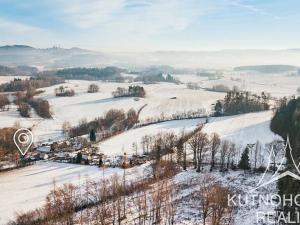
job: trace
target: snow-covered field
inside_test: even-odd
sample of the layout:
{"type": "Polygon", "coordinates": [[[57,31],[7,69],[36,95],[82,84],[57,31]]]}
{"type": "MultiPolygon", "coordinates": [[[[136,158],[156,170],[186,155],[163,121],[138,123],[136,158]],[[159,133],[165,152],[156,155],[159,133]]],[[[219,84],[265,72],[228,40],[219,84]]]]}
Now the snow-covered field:
{"type": "Polygon", "coordinates": [[[191,131],[196,128],[197,125],[203,123],[206,119],[191,119],[189,120],[185,120],[169,121],[147,126],[130,130],[121,134],[108,139],[108,140],[104,141],[99,144],[100,151],[107,155],[120,155],[123,150],[128,154],[135,154],[136,149],[132,147],[133,143],[137,144],[137,152],[142,155],[143,151],[141,144],[141,140],[143,136],[148,135],[153,135],[157,134],[161,132],[163,133],[168,132],[173,132],[177,134],[183,131],[191,131]]]}
{"type": "Polygon", "coordinates": [[[242,73],[229,71],[225,71],[222,78],[214,80],[209,80],[208,78],[194,75],[177,75],[175,76],[185,83],[192,82],[198,83],[200,87],[210,88],[216,85],[225,85],[229,87],[237,86],[241,90],[249,91],[255,93],[260,93],[263,91],[270,94],[275,97],[281,97],[285,96],[298,95],[297,89],[300,85],[300,76],[288,74],[263,74],[247,72],[242,73]]]}
{"type": "MultiPolygon", "coordinates": [[[[137,101],[132,98],[112,98],[111,92],[118,87],[126,87],[131,84],[105,82],[79,81],[73,80],[63,85],[75,90],[76,94],[74,97],[55,97],[54,89],[61,85],[45,88],[45,92],[38,96],[49,101],[53,115],[53,119],[42,119],[33,112],[31,118],[21,118],[16,107],[12,105],[10,111],[0,112],[0,127],[13,126],[15,122],[19,122],[22,127],[31,127],[36,141],[45,141],[63,138],[61,130],[63,122],[68,121],[74,126],[83,118],[90,120],[102,115],[112,108],[127,110],[131,108],[138,110],[147,103],[147,106],[141,111],[140,119],[145,120],[150,117],[163,115],[168,116],[177,112],[181,112],[203,108],[209,111],[216,100],[222,99],[226,94],[201,90],[193,90],[187,89],[185,84],[178,85],[169,83],[143,85],[147,93],[146,97],[137,101]],[[100,89],[99,93],[87,94],[87,88],[90,83],[97,83],[100,89]]],[[[77,184],[84,181],[88,175],[89,179],[98,180],[102,178],[103,174],[97,167],[47,162],[40,162],[35,165],[21,169],[0,174],[0,199],[6,204],[0,204],[0,224],[3,224],[13,217],[15,211],[34,209],[43,203],[46,195],[53,187],[53,180],[59,185],[69,182],[77,184]]],[[[234,142],[239,150],[247,144],[259,141],[263,144],[270,142],[278,137],[271,132],[269,126],[272,115],[271,111],[226,117],[210,118],[204,128],[204,132],[211,133],[216,132],[224,139],[234,142]]],[[[245,75],[235,75],[239,80],[232,81],[232,74],[225,74],[225,77],[219,80],[209,80],[193,75],[177,76],[182,82],[199,82],[200,86],[207,87],[218,84],[224,84],[229,86],[236,85],[244,89],[256,92],[266,91],[275,96],[282,96],[295,94],[300,78],[288,76],[279,76],[273,79],[266,75],[262,76],[253,74],[245,75]]],[[[171,132],[178,133],[183,130],[189,131],[195,128],[199,123],[203,123],[206,119],[192,119],[186,120],[170,121],[129,130],[99,144],[100,150],[108,155],[120,154],[124,150],[129,154],[136,153],[131,144],[136,143],[138,152],[142,154],[141,138],[145,135],[152,135],[162,132],[171,132]]],[[[104,170],[104,176],[108,177],[115,173],[122,173],[120,169],[110,169],[104,170]]],[[[127,173],[136,176],[142,171],[143,167],[129,169],[127,173]]],[[[231,178],[225,177],[217,178],[225,183],[229,182],[231,178]]],[[[0,83],[7,81],[8,77],[0,78],[0,83]]],[[[241,224],[246,224],[245,220],[239,220],[241,224]]],[[[256,182],[255,177],[248,182],[256,182]]],[[[251,216],[252,210],[247,215],[251,216]]],[[[237,175],[233,173],[231,177],[237,175]]],[[[238,175],[236,179],[241,179],[238,175]]]]}
{"type": "MultiPolygon", "coordinates": [[[[55,180],[55,185],[59,186],[65,183],[72,183],[76,185],[84,183],[86,179],[98,181],[103,178],[103,170],[93,166],[84,166],[71,164],[48,162],[42,162],[42,161],[32,166],[4,173],[0,173],[0,197],[1,201],[0,208],[0,224],[2,225],[8,222],[9,219],[13,219],[15,215],[15,212],[24,212],[41,206],[45,201],[46,195],[53,189],[55,180]]],[[[126,175],[128,180],[137,176],[142,175],[143,170],[146,165],[144,165],[138,168],[133,168],[126,170],[126,175]]],[[[113,173],[123,174],[123,170],[116,168],[108,168],[104,170],[104,177],[109,178],[113,173]]]]}
{"type": "Polygon", "coordinates": [[[71,81],[63,85],[75,90],[76,94],[74,97],[55,97],[54,93],[54,89],[61,85],[44,88],[45,92],[38,97],[48,100],[51,106],[51,110],[53,115],[53,119],[42,119],[33,113],[32,118],[26,119],[21,118],[18,114],[16,107],[12,106],[10,112],[0,112],[1,123],[0,127],[12,126],[18,120],[22,126],[33,128],[33,132],[36,141],[48,141],[48,139],[52,139],[62,138],[62,125],[65,121],[69,121],[72,125],[76,125],[81,119],[85,118],[91,120],[102,115],[110,109],[114,108],[118,109],[122,109],[126,111],[132,108],[138,110],[147,103],[147,106],[140,112],[140,119],[144,120],[150,117],[158,117],[162,115],[169,116],[177,112],[182,112],[204,108],[210,112],[211,106],[216,100],[224,97],[223,93],[208,92],[203,90],[197,91],[187,89],[184,85],[177,85],[168,83],[144,85],[147,94],[146,98],[142,98],[138,101],[135,101],[134,98],[113,98],[111,94],[118,87],[126,87],[131,84],[102,82],[80,81],[71,81]],[[100,88],[100,92],[96,93],[87,93],[88,84],[97,83],[100,88]],[[177,99],[169,99],[175,97],[177,99]]]}
{"type": "MultiPolygon", "coordinates": [[[[140,113],[140,120],[145,120],[149,118],[158,117],[162,115],[169,116],[178,112],[185,112],[191,110],[205,109],[208,113],[212,108],[212,104],[218,100],[224,98],[225,93],[206,91],[202,89],[198,90],[191,90],[187,88],[185,83],[192,81],[198,83],[202,87],[211,87],[218,84],[223,84],[231,87],[235,85],[239,87],[243,90],[247,90],[258,93],[264,91],[268,92],[277,97],[295,95],[300,82],[300,77],[284,75],[274,75],[242,74],[231,72],[225,72],[223,78],[216,80],[212,80],[194,75],[175,75],[184,83],[179,85],[168,83],[164,83],[143,85],[146,91],[146,97],[137,101],[133,98],[113,98],[111,93],[118,87],[127,87],[133,84],[93,81],[71,80],[63,85],[73,89],[77,92],[74,97],[55,97],[54,93],[54,89],[61,85],[44,88],[45,92],[38,96],[48,100],[51,106],[51,110],[54,118],[45,120],[32,113],[32,118],[27,119],[21,118],[16,110],[16,107],[12,106],[10,112],[0,112],[0,127],[12,126],[18,120],[23,127],[32,127],[35,137],[35,141],[45,141],[59,139],[63,138],[62,131],[62,125],[65,121],[69,121],[72,125],[76,125],[81,119],[85,118],[91,120],[102,115],[110,109],[114,108],[118,109],[122,109],[126,111],[132,108],[139,110],[142,106],[147,105],[140,113]],[[100,93],[87,93],[88,84],[97,83],[100,88],[100,93]]],[[[13,77],[1,77],[0,81],[6,81],[13,77]]]]}
{"type": "MultiPolygon", "coordinates": [[[[252,113],[241,115],[225,117],[210,118],[208,123],[204,125],[204,132],[211,133],[216,132],[224,139],[234,142],[238,148],[242,149],[244,147],[248,144],[256,143],[257,140],[262,144],[268,143],[279,137],[278,137],[269,129],[270,121],[272,114],[271,110],[266,112],[252,113]]],[[[136,149],[132,147],[133,142],[137,144],[138,153],[143,153],[141,142],[142,137],[146,135],[153,135],[162,132],[171,132],[178,133],[184,130],[189,131],[195,129],[197,125],[205,122],[205,119],[192,119],[190,120],[186,120],[170,121],[134,129],[128,131],[113,137],[99,144],[100,151],[108,155],[114,155],[122,153],[123,148],[128,154],[135,154],[136,149]]]]}
{"type": "MultiPolygon", "coordinates": [[[[0,174],[0,190],[0,198],[4,204],[0,204],[0,225],[5,224],[10,220],[14,218],[16,212],[24,212],[42,206],[45,201],[46,195],[54,188],[54,180],[56,186],[60,186],[65,183],[71,183],[77,185],[84,184],[87,179],[97,181],[103,179],[103,171],[97,167],[91,166],[85,166],[70,164],[47,162],[40,162],[35,165],[9,172],[0,174]]],[[[201,173],[197,173],[190,168],[188,171],[179,173],[173,180],[177,183],[184,183],[189,184],[177,194],[183,197],[182,202],[179,206],[176,218],[176,224],[198,224],[200,216],[194,217],[188,214],[194,211],[186,206],[189,204],[195,207],[195,204],[191,203],[189,198],[184,198],[196,188],[193,183],[197,184],[205,174],[210,174],[216,181],[246,193],[251,189],[255,187],[262,174],[250,175],[240,171],[227,173],[214,172],[210,173],[205,172],[201,173]]],[[[251,208],[247,207],[239,209],[236,224],[240,224],[251,225],[256,219],[256,211],[266,211],[267,208],[260,206],[251,208]]],[[[130,180],[142,175],[147,165],[126,170],[127,179],[130,180]]],[[[108,178],[115,173],[122,175],[123,171],[117,168],[109,168],[104,170],[104,177],[108,178]]],[[[272,185],[261,190],[259,194],[269,194],[276,193],[276,186],[272,185]]]]}

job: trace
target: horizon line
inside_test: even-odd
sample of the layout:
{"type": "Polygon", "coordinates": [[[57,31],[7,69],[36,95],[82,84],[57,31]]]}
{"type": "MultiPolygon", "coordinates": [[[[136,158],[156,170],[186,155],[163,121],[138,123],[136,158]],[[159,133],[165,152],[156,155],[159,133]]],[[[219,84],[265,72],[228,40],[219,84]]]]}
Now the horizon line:
{"type": "Polygon", "coordinates": [[[69,50],[73,49],[77,49],[96,52],[120,53],[145,53],[166,52],[213,52],[234,51],[287,51],[300,50],[300,47],[280,48],[232,48],[208,49],[203,49],[193,50],[189,49],[183,50],[168,49],[160,50],[159,49],[155,50],[156,49],[150,50],[139,50],[141,51],[133,50],[119,50],[121,51],[114,50],[94,49],[75,46],[71,47],[63,47],[60,45],[54,45],[50,47],[37,47],[33,45],[23,44],[2,44],[4,45],[0,45],[0,48],[9,47],[28,47],[41,50],[50,49],[55,49],[53,48],[69,50]]]}

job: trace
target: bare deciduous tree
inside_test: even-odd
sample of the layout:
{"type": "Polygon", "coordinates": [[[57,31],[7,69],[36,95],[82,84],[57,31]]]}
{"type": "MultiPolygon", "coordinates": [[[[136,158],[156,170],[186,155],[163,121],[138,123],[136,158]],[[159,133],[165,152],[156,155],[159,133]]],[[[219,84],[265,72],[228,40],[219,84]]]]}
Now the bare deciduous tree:
{"type": "Polygon", "coordinates": [[[211,171],[215,166],[215,157],[220,146],[221,142],[219,135],[217,133],[213,133],[211,136],[210,140],[211,148],[211,171]]]}
{"type": "Polygon", "coordinates": [[[226,156],[228,154],[229,148],[229,143],[230,145],[229,141],[225,140],[221,142],[220,155],[220,166],[222,170],[225,166],[226,156]]]}

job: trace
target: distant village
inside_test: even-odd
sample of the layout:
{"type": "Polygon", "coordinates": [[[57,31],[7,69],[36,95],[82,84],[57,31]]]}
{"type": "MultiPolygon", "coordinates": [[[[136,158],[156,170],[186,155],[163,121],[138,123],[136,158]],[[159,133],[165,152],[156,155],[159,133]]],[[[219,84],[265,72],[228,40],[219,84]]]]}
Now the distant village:
{"type": "Polygon", "coordinates": [[[55,162],[70,163],[86,165],[92,165],[102,167],[122,167],[128,168],[133,166],[140,165],[145,163],[149,160],[149,156],[145,155],[128,155],[125,153],[122,155],[112,156],[108,156],[101,152],[98,146],[89,142],[85,138],[79,137],[74,138],[70,138],[69,140],[60,141],[49,143],[46,142],[34,148],[26,154],[23,160],[28,163],[37,161],[42,160],[50,160],[55,162]]]}

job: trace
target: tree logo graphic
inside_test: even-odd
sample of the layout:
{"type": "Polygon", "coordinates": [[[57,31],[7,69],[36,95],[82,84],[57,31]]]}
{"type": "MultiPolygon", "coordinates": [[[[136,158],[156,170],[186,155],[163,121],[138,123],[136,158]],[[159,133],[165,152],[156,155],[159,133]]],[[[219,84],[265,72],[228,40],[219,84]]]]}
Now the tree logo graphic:
{"type": "Polygon", "coordinates": [[[284,177],[289,176],[297,180],[300,180],[300,171],[299,166],[300,168],[300,163],[297,164],[295,160],[293,155],[293,151],[291,147],[289,137],[287,137],[287,140],[285,146],[283,150],[284,151],[284,155],[281,160],[280,163],[275,172],[269,180],[266,180],[266,175],[270,170],[271,164],[271,158],[276,156],[275,155],[274,150],[272,145],[271,149],[268,162],[268,165],[266,169],[261,178],[254,189],[251,190],[254,191],[260,188],[279,180],[284,177]],[[283,165],[288,152],[289,152],[292,163],[295,169],[293,173],[290,169],[285,171],[286,172],[280,173],[280,169],[283,168],[284,165],[283,165]]]}

